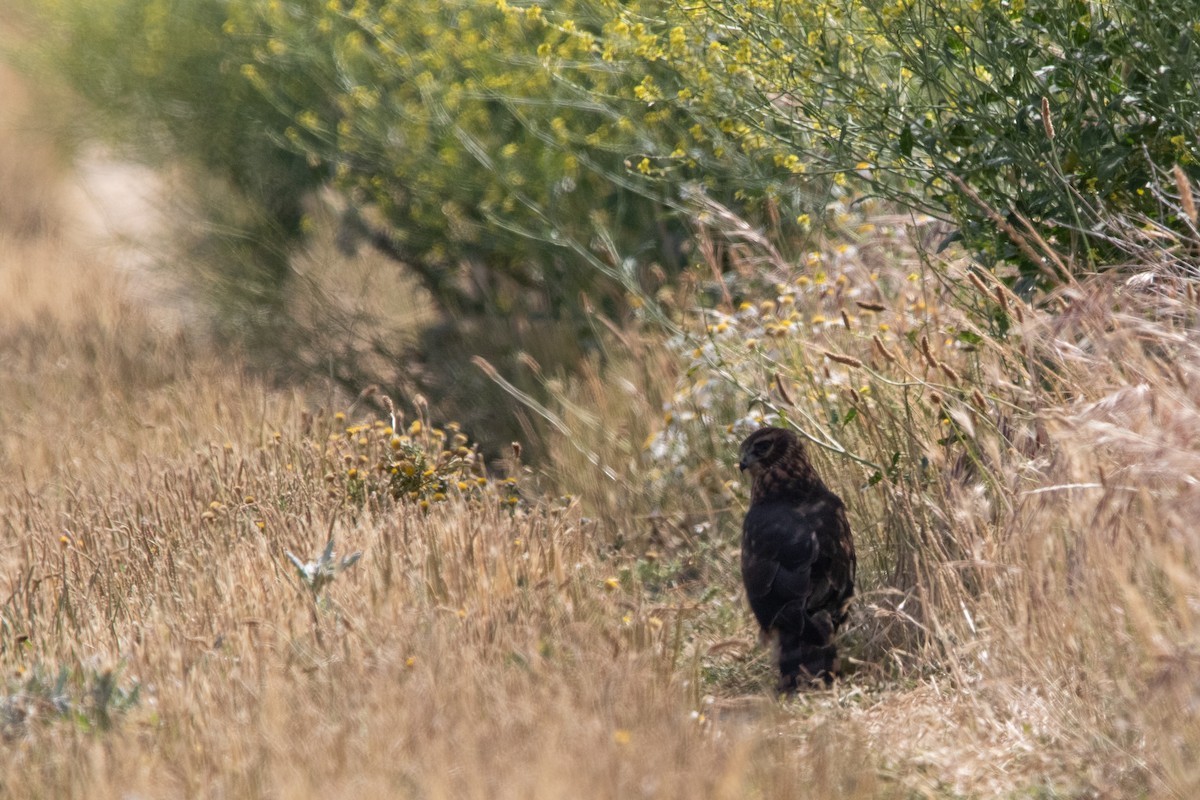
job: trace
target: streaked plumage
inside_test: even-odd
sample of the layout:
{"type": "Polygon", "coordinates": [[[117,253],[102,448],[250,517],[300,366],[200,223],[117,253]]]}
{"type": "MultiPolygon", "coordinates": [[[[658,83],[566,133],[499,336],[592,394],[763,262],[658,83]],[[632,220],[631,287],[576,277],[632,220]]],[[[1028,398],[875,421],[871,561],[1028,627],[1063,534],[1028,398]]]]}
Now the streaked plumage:
{"type": "Polygon", "coordinates": [[[741,553],[743,579],[751,608],[765,634],[778,636],[780,691],[789,692],[818,679],[830,683],[837,669],[835,634],[846,618],[848,604],[854,589],[856,559],[851,532],[842,500],[825,486],[807,459],[803,443],[792,431],[770,427],[755,431],[741,443],[739,467],[751,477],[751,504],[744,520],[741,553]]]}

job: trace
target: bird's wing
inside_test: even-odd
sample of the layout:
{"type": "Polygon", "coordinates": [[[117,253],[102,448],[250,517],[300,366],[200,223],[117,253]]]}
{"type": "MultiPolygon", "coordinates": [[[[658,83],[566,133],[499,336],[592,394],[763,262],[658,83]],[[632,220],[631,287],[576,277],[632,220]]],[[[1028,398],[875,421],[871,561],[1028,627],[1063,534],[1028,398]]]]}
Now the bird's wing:
{"type": "Polygon", "coordinates": [[[812,566],[818,555],[819,547],[816,531],[803,514],[798,514],[795,508],[785,504],[769,504],[764,506],[752,507],[745,520],[743,530],[742,565],[747,591],[752,597],[775,597],[781,602],[807,598],[810,590],[812,566]]]}
{"type": "Polygon", "coordinates": [[[809,608],[827,611],[838,625],[845,619],[848,602],[854,591],[856,559],[852,535],[844,507],[839,500],[823,513],[823,521],[816,526],[821,556],[813,571],[819,574],[813,585],[809,608]]]}

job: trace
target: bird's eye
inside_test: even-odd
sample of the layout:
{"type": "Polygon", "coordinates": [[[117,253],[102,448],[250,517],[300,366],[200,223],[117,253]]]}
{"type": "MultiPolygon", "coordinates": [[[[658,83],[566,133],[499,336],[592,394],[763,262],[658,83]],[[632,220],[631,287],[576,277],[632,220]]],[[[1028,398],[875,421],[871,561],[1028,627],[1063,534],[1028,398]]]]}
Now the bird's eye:
{"type": "Polygon", "coordinates": [[[768,440],[760,440],[754,444],[752,449],[756,454],[761,455],[767,453],[771,448],[772,443],[768,440]]]}

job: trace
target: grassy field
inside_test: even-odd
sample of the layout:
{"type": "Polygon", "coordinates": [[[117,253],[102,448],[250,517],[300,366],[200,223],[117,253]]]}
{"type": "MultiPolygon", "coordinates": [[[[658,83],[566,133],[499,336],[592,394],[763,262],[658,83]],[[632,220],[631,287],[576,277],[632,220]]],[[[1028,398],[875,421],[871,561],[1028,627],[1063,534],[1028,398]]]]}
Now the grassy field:
{"type": "Polygon", "coordinates": [[[563,434],[550,437],[544,464],[509,459],[507,474],[485,474],[436,410],[391,425],[375,398],[351,399],[320,387],[279,388],[200,336],[164,324],[130,274],[76,235],[67,168],[36,131],[35,103],[10,73],[0,73],[0,464],[0,795],[15,797],[614,797],[1191,797],[1200,786],[1200,582],[1196,578],[1200,508],[1200,367],[1195,285],[1148,266],[1140,283],[1106,275],[1067,287],[1055,302],[1037,310],[993,285],[979,287],[1014,312],[1011,338],[927,336],[926,331],[976,331],[981,323],[950,298],[969,282],[959,264],[923,262],[895,220],[815,255],[824,266],[768,263],[781,286],[698,335],[730,364],[726,378],[756,387],[798,420],[815,420],[817,465],[848,502],[859,544],[862,590],[845,643],[851,673],[833,688],[780,702],[736,580],[737,521],[746,500],[730,465],[735,409],[697,400],[713,362],[698,352],[692,373],[662,336],[631,329],[614,338],[610,364],[552,384],[563,434]],[[370,495],[389,481],[401,440],[454,480],[407,503],[370,495]],[[363,554],[318,592],[303,583],[286,554],[313,561],[332,535],[338,555],[363,554]],[[877,481],[874,467],[833,451],[900,454],[877,481]],[[646,455],[657,440],[685,448],[675,465],[646,455]]]}

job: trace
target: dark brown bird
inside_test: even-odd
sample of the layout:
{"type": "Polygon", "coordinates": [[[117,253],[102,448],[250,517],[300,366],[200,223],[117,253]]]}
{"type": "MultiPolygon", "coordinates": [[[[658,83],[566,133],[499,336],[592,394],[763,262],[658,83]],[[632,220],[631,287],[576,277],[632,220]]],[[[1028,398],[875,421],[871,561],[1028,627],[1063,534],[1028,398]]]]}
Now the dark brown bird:
{"type": "Polygon", "coordinates": [[[822,482],[807,459],[803,442],[792,431],[768,426],[749,435],[741,444],[739,467],[751,477],[751,504],[744,520],[741,553],[742,574],[749,603],[764,633],[778,637],[779,691],[789,693],[818,679],[830,684],[836,671],[836,645],[832,642],[837,629],[845,620],[855,578],[856,560],[853,541],[843,502],[822,482]]]}

